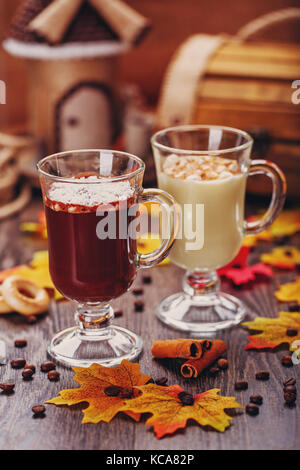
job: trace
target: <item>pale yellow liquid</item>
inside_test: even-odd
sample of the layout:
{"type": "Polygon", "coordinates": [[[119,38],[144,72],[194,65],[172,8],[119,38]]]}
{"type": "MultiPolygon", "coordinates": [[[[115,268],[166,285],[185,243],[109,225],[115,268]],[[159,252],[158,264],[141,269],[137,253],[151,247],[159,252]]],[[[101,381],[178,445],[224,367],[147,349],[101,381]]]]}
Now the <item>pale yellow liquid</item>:
{"type": "Polygon", "coordinates": [[[204,204],[204,243],[202,248],[198,250],[186,250],[186,243],[192,243],[194,238],[187,240],[184,236],[184,230],[182,230],[182,239],[177,239],[170,255],[172,262],[190,271],[199,270],[214,270],[227,264],[236,256],[242,244],[244,219],[244,206],[246,183],[246,174],[233,175],[229,178],[204,181],[196,181],[174,178],[161,172],[158,176],[159,187],[173,195],[183,211],[183,204],[192,204],[189,215],[195,221],[196,204],[204,204]]]}

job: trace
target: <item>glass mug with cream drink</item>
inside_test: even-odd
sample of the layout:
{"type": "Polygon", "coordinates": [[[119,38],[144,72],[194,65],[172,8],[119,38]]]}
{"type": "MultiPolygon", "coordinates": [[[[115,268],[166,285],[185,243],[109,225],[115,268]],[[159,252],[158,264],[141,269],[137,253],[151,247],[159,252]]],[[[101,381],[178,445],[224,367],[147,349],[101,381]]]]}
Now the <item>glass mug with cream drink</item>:
{"type": "Polygon", "coordinates": [[[160,131],[152,137],[152,142],[159,187],[170,193],[181,207],[181,225],[176,242],[170,253],[171,260],[177,265],[187,270],[183,283],[183,292],[172,295],[162,301],[158,308],[158,316],[165,323],[177,329],[201,335],[215,332],[239,323],[245,315],[245,306],[236,298],[219,291],[219,281],[216,270],[231,262],[238,253],[242,245],[243,237],[247,234],[254,234],[265,230],[277,217],[284,203],[286,190],[285,178],[281,171],[274,163],[263,160],[251,161],[250,157],[253,141],[250,135],[245,132],[232,128],[217,126],[179,126],[160,131]],[[244,210],[246,186],[248,175],[263,174],[271,178],[273,185],[272,199],[268,210],[261,219],[249,222],[244,220],[244,210]]]}

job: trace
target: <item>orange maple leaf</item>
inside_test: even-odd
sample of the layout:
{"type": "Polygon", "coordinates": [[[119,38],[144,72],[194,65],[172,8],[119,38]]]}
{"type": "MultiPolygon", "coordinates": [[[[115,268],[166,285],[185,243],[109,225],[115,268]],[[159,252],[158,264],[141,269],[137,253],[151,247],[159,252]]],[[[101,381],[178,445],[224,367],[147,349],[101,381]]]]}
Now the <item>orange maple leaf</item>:
{"type": "Polygon", "coordinates": [[[259,349],[274,348],[284,343],[288,343],[291,351],[297,350],[293,345],[298,340],[300,340],[300,313],[280,312],[278,318],[256,317],[254,321],[246,322],[242,324],[246,326],[251,330],[260,331],[263,333],[248,337],[249,342],[245,350],[254,349],[259,349]],[[288,334],[288,330],[290,330],[291,335],[288,334]]]}
{"type": "Polygon", "coordinates": [[[156,436],[159,439],[167,434],[172,434],[177,430],[186,426],[188,420],[193,420],[203,426],[210,426],[222,433],[230,424],[231,417],[225,413],[224,409],[237,408],[243,408],[240,404],[236,402],[235,397],[224,397],[218,395],[219,389],[212,389],[193,397],[193,403],[187,406],[183,404],[178,395],[184,391],[179,385],[175,385],[167,387],[158,386],[154,384],[151,384],[138,387],[142,394],[131,400],[127,401],[122,410],[137,413],[150,413],[153,415],[146,421],[146,425],[152,426],[156,436]]]}
{"type": "Polygon", "coordinates": [[[279,300],[283,302],[291,302],[296,301],[300,306],[300,276],[298,277],[297,277],[295,281],[291,282],[281,285],[279,289],[275,292],[275,297],[279,300]]]}
{"type": "Polygon", "coordinates": [[[300,264],[300,250],[294,247],[284,246],[286,247],[277,247],[273,249],[270,253],[266,253],[262,254],[260,258],[263,262],[271,265],[277,267],[284,269],[294,269],[296,265],[300,264]]]}
{"type": "MultiPolygon", "coordinates": [[[[134,398],[139,392],[136,386],[143,385],[149,381],[150,377],[141,373],[139,364],[132,363],[124,359],[121,364],[115,368],[109,368],[97,364],[93,364],[87,368],[74,367],[75,374],[74,380],[82,386],[80,388],[64,390],[60,392],[60,396],[47,401],[46,403],[58,405],[69,405],[69,406],[83,402],[89,403],[89,407],[83,410],[84,415],[82,423],[97,423],[101,421],[110,422],[113,418],[129,400],[127,399],[131,394],[134,398]],[[118,391],[117,396],[108,396],[112,394],[108,390],[118,391]]],[[[128,411],[127,414],[137,421],[140,419],[140,413],[128,411]]]]}

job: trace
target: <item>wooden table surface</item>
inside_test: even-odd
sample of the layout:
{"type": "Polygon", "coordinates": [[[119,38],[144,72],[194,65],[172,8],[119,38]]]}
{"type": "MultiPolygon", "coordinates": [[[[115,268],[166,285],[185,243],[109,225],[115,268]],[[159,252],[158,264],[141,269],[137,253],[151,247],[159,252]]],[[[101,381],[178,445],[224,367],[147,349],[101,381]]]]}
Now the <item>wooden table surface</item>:
{"type": "MultiPolygon", "coordinates": [[[[0,381],[12,378],[16,381],[15,393],[11,395],[0,394],[0,449],[104,449],[108,450],[127,449],[131,450],[144,449],[190,449],[300,449],[300,399],[294,408],[288,408],[283,401],[282,383],[285,378],[292,376],[296,377],[300,386],[300,366],[286,368],[281,365],[280,357],[284,354],[283,350],[274,353],[245,351],[248,333],[241,326],[219,334],[228,344],[229,371],[221,372],[215,379],[204,376],[194,381],[184,380],[176,371],[176,367],[171,364],[167,366],[152,359],[150,349],[153,340],[182,337],[181,333],[170,329],[161,324],[155,316],[155,307],[162,298],[180,289],[183,271],[173,265],[147,270],[153,279],[152,284],[144,286],[145,312],[134,313],[133,304],[136,299],[130,291],[112,304],[117,308],[122,308],[125,314],[122,318],[116,319],[115,323],[129,328],[141,335],[144,341],[144,351],[140,359],[141,370],[152,377],[167,376],[170,384],[180,384],[186,390],[195,394],[211,388],[220,388],[222,394],[235,397],[243,405],[247,405],[250,394],[259,393],[265,398],[258,417],[251,417],[243,412],[234,418],[230,427],[223,433],[205,430],[191,421],[185,430],[160,440],[156,439],[151,429],[140,423],[133,422],[130,418],[120,415],[108,424],[81,424],[83,406],[67,407],[57,407],[47,404],[46,417],[34,419],[31,410],[32,406],[58,395],[60,389],[77,387],[72,378],[74,372],[59,366],[61,381],[53,384],[39,369],[39,365],[47,359],[46,344],[56,331],[73,325],[74,306],[69,302],[52,303],[49,313],[33,325],[27,325],[22,316],[16,314],[0,316],[0,339],[6,341],[9,359],[22,356],[28,361],[37,365],[37,371],[32,382],[23,382],[20,370],[13,370],[9,364],[0,367],[0,381]],[[239,379],[249,380],[249,390],[242,392],[234,392],[234,382],[239,379]],[[255,373],[262,369],[270,370],[270,380],[266,382],[255,381],[255,373]],[[25,337],[28,341],[28,346],[22,350],[14,348],[14,339],[25,337]]],[[[40,243],[34,242],[23,236],[18,229],[20,221],[34,220],[41,204],[36,200],[20,215],[0,223],[0,268],[7,268],[30,260],[33,252],[42,247],[40,243]]],[[[275,275],[275,280],[237,290],[225,281],[222,288],[241,298],[248,306],[248,319],[258,315],[273,317],[281,310],[285,310],[286,304],[279,305],[273,294],[275,283],[291,280],[296,276],[292,273],[282,272],[275,275]]],[[[251,255],[253,262],[257,260],[259,251],[270,250],[270,243],[258,246],[251,255]]],[[[139,273],[134,287],[141,286],[144,272],[139,273]]],[[[300,236],[293,236],[290,242],[299,245],[300,236]]]]}

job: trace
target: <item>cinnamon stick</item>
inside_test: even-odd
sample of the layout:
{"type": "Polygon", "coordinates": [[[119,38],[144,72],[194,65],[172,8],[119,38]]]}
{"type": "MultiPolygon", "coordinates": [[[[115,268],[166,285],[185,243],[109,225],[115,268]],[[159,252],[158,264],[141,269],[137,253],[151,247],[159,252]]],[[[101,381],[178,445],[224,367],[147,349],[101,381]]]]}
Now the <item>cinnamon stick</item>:
{"type": "Polygon", "coordinates": [[[157,358],[178,358],[193,359],[197,359],[201,358],[205,351],[207,351],[212,345],[212,341],[208,340],[182,339],[177,339],[173,340],[165,340],[155,341],[152,346],[152,355],[157,358]]]}
{"type": "Polygon", "coordinates": [[[205,352],[201,358],[197,359],[190,359],[181,366],[181,375],[186,378],[197,378],[203,370],[210,366],[213,362],[223,354],[227,349],[226,343],[222,340],[216,340],[212,342],[212,348],[205,352]]]}

